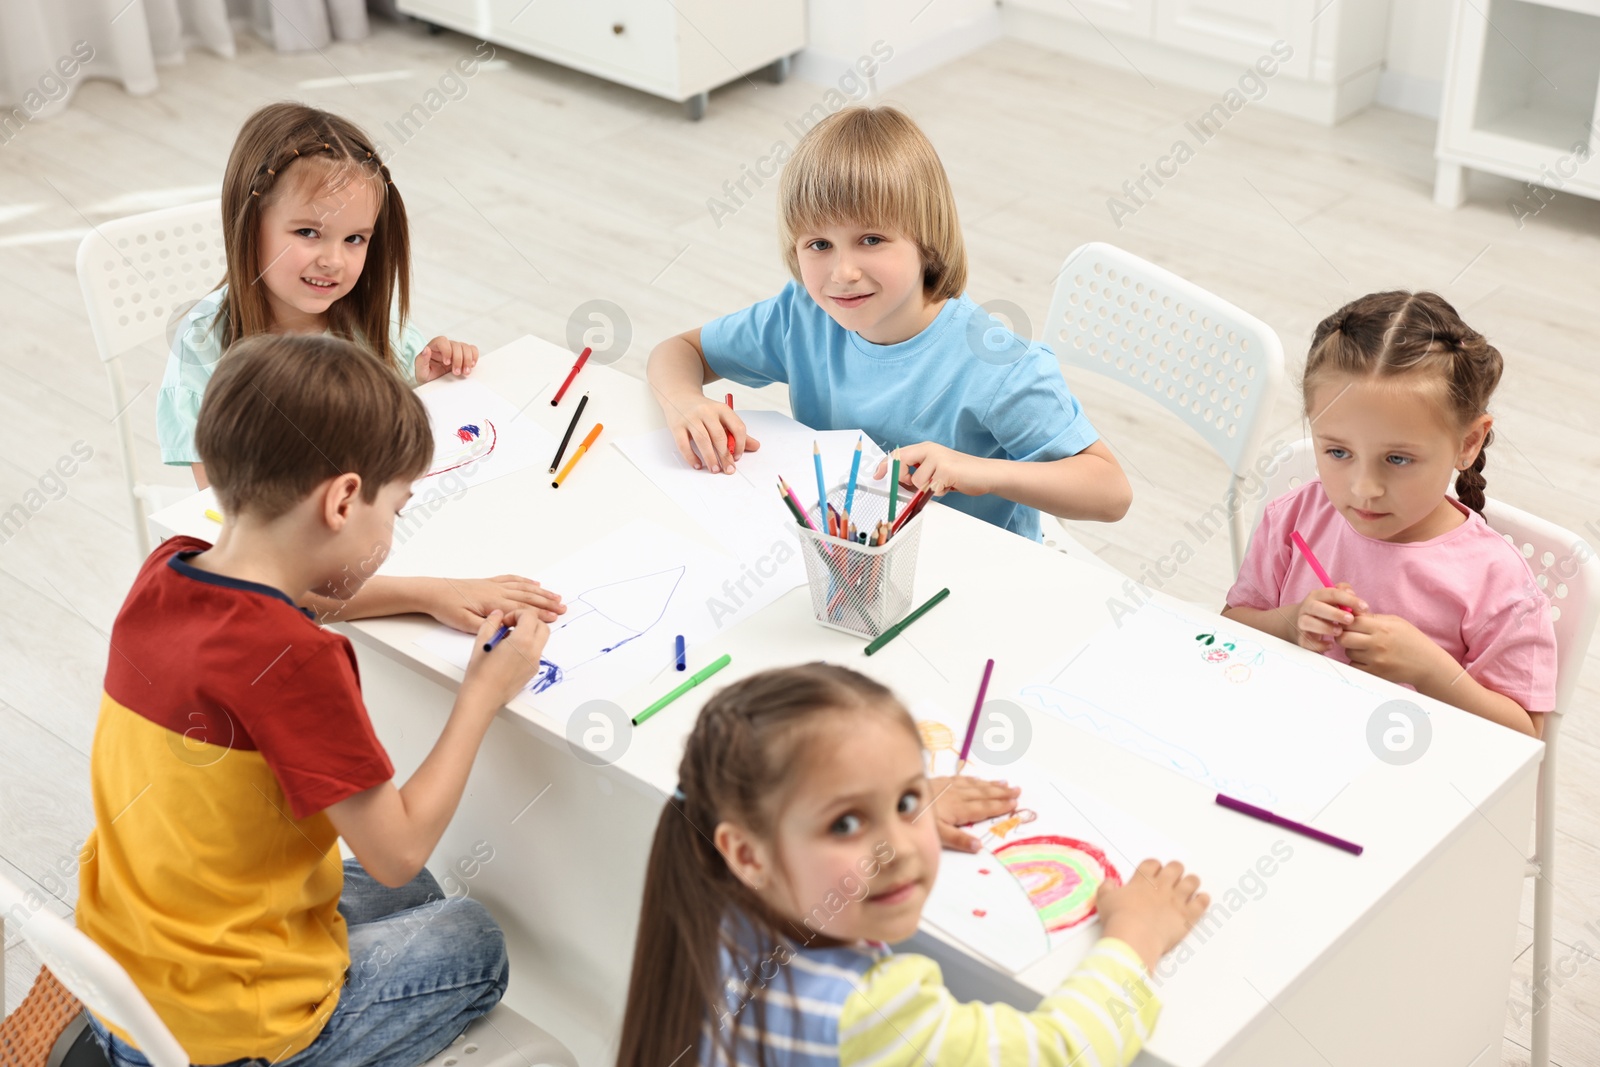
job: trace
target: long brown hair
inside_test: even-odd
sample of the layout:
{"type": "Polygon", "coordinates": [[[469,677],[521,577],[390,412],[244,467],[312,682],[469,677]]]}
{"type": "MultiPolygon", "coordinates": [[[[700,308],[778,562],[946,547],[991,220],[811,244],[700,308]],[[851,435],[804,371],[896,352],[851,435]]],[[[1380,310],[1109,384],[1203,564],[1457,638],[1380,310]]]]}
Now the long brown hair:
{"type": "Polygon", "coordinates": [[[967,285],[967,259],[954,197],[945,169],[929,139],[910,117],[892,106],[865,107],[855,106],[829,116],[807,131],[783,169],[780,185],[780,238],[785,262],[796,281],[801,280],[796,243],[802,231],[824,223],[892,227],[914,240],[921,250],[925,299],[936,300],[958,297],[967,285]]]}
{"type": "Polygon", "coordinates": [[[229,157],[222,190],[227,295],[213,328],[221,330],[223,351],[241,338],[272,330],[272,316],[260,278],[263,268],[259,253],[262,209],[286,188],[285,179],[317,181],[322,189],[337,192],[346,182],[361,181],[372,184],[380,204],[364,268],[348,296],[335,301],[326,312],[331,333],[362,344],[391,367],[396,366],[391,335],[392,315],[402,322],[409,316],[410,259],[407,219],[403,201],[365,131],[341,116],[296,103],[280,102],[260,108],[245,121],[229,157]]]}
{"type": "MultiPolygon", "coordinates": [[[[689,738],[679,769],[679,788],[660,815],[650,855],[618,1060],[619,1067],[665,1067],[690,1049],[698,1049],[703,1029],[719,1016],[723,1023],[710,1027],[729,1064],[750,1061],[734,1052],[745,1028],[764,1034],[765,1005],[761,997],[742,998],[729,1019],[728,977],[757,975],[766,982],[768,965],[788,962],[781,948],[793,924],[770,914],[759,898],[734,875],[712,841],[719,823],[734,822],[758,837],[770,839],[782,804],[805,762],[805,750],[826,715],[876,713],[894,716],[916,737],[913,720],[889,689],[849,668],[813,663],[759,673],[723,689],[705,705],[689,738]],[[725,922],[740,921],[754,937],[731,940],[722,936],[725,922]],[[732,955],[732,976],[722,971],[721,950],[732,955]]],[[[765,1064],[764,1048],[756,1040],[756,1062],[765,1064]]]]}
{"type": "MultiPolygon", "coordinates": [[[[1487,411],[1487,405],[1502,376],[1503,356],[1479,333],[1467,326],[1450,303],[1436,293],[1392,291],[1369,294],[1346,305],[1320,322],[1313,336],[1304,376],[1304,398],[1308,414],[1314,387],[1328,374],[1341,373],[1356,377],[1393,377],[1416,374],[1429,377],[1440,386],[1441,400],[1463,427],[1487,411]]],[[[1459,473],[1455,484],[1459,501],[1481,514],[1484,506],[1486,451],[1493,438],[1492,429],[1485,437],[1473,463],[1459,473]]]]}

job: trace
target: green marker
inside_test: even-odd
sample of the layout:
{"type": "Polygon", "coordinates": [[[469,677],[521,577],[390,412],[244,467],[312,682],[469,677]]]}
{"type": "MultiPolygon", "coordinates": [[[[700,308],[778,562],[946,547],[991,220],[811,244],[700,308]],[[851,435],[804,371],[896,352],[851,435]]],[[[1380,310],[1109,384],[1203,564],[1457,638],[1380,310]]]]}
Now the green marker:
{"type": "Polygon", "coordinates": [[[874,654],[949,595],[949,587],[942,589],[922,605],[904,618],[884,631],[881,635],[866,646],[865,654],[869,656],[874,654]]]}
{"type": "Polygon", "coordinates": [[[891,524],[895,520],[897,507],[898,487],[900,468],[900,461],[898,457],[898,450],[896,450],[893,457],[892,464],[891,482],[889,491],[888,520],[891,524]]]}
{"type": "Polygon", "coordinates": [[[731,654],[724,654],[712,663],[693,674],[689,679],[648,707],[632,719],[632,725],[637,726],[690,690],[721,670],[731,662],[731,654]]]}

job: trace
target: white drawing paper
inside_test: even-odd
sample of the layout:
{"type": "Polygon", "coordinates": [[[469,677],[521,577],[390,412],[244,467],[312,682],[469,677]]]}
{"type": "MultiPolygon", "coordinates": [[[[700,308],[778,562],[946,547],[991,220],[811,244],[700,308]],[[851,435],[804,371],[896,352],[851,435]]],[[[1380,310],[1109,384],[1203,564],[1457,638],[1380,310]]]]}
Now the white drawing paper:
{"type": "Polygon", "coordinates": [[[1019,695],[1028,706],[1043,710],[1221,792],[1291,818],[1309,820],[1375,760],[1365,738],[1370,712],[1391,696],[1372,682],[1332,661],[1293,657],[1269,646],[1264,636],[1242,625],[1181,613],[1159,603],[1148,603],[1099,632],[1040,681],[1023,687],[1019,695]]]}
{"type": "MultiPolygon", "coordinates": [[[[664,692],[688,676],[675,670],[675,637],[683,634],[689,650],[690,671],[696,668],[695,647],[715,636],[731,616],[756,611],[784,591],[753,585],[733,558],[706,549],[653,522],[641,519],[549,567],[537,568],[542,586],[561,595],[568,610],[551,625],[551,636],[541,656],[540,670],[525,690],[539,709],[563,723],[579,705],[595,698],[621,703],[622,695],[645,682],[659,681],[664,692]],[[729,606],[729,588],[737,588],[740,578],[750,595],[736,608],[729,606]]],[[[439,625],[415,643],[465,670],[472,653],[475,637],[439,625]]]]}
{"type": "MultiPolygon", "coordinates": [[[[421,385],[415,392],[427,408],[434,439],[434,454],[428,473],[412,484],[413,495],[401,513],[481,483],[537,465],[547,467],[559,441],[497,393],[472,379],[448,376],[421,385]]],[[[570,451],[587,428],[579,427],[570,451]]]]}
{"type": "MultiPolygon", "coordinates": [[[[967,827],[984,845],[981,853],[942,852],[939,874],[924,910],[923,920],[1013,975],[1066,945],[1085,952],[1102,934],[1094,897],[1102,883],[1125,884],[1143,859],[1155,857],[1165,862],[1184,858],[1177,845],[1121,809],[1025,761],[991,767],[974,754],[964,773],[982,778],[1003,778],[1021,789],[1016,812],[967,827]]],[[[953,716],[934,709],[919,709],[918,722],[928,753],[930,775],[952,775],[966,727],[965,715],[953,716]]]]}

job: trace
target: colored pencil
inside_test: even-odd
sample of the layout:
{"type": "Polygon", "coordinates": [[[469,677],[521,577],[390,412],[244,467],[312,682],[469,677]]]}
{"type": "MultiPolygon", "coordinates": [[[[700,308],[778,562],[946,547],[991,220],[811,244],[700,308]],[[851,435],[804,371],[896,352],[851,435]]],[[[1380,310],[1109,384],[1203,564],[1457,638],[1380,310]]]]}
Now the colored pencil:
{"type": "Polygon", "coordinates": [[[853,455],[850,474],[847,486],[844,507],[844,515],[847,523],[851,515],[862,456],[863,438],[858,436],[858,441],[853,455]]]}
{"type": "Polygon", "coordinates": [[[581,458],[588,450],[599,436],[603,428],[603,424],[597,423],[585,438],[552,483],[552,488],[559,488],[563,482],[581,458]]]}
{"type": "Polygon", "coordinates": [[[1219,792],[1216,796],[1217,804],[1260,820],[1303,835],[1358,856],[1365,850],[1362,846],[1284,817],[1219,792]]]}
{"type": "Polygon", "coordinates": [[[888,512],[887,521],[892,524],[896,516],[899,485],[900,463],[898,456],[898,450],[896,450],[892,461],[891,482],[889,493],[888,512]]]}
{"type": "Polygon", "coordinates": [[[816,526],[811,521],[800,503],[798,498],[791,487],[780,476],[779,485],[781,490],[786,496],[786,501],[795,514],[798,521],[809,529],[816,530],[816,526]]]}
{"type": "Polygon", "coordinates": [[[549,473],[556,473],[576,427],[582,415],[590,394],[586,392],[582,397],[567,428],[549,468],[549,473]]]}
{"type": "Polygon", "coordinates": [[[512,627],[502,624],[489,641],[484,644],[483,648],[485,652],[491,652],[497,644],[501,642],[511,631],[512,627]]]}
{"type": "Polygon", "coordinates": [[[220,513],[213,509],[206,509],[204,514],[207,519],[219,524],[223,523],[223,517],[220,513]]]}
{"type": "Polygon", "coordinates": [[[1295,546],[1304,557],[1309,566],[1325,588],[1334,588],[1335,584],[1327,572],[1313,553],[1306,541],[1298,531],[1293,531],[1291,537],[1295,546]]]}
{"type": "Polygon", "coordinates": [[[896,533],[915,516],[933,495],[931,486],[924,489],[918,493],[896,521],[891,526],[891,536],[896,533]]]}
{"type": "Polygon", "coordinates": [[[592,351],[590,347],[585,347],[571,370],[551,402],[551,407],[558,406],[566,391],[586,362],[592,351]]]}
{"type": "Polygon", "coordinates": [[[681,672],[686,670],[686,652],[685,637],[680,634],[675,637],[675,660],[676,670],[681,672]]]}
{"type": "Polygon", "coordinates": [[[869,656],[874,654],[949,595],[949,588],[944,588],[919,607],[890,627],[866,646],[865,654],[869,656]]]}
{"type": "Polygon", "coordinates": [[[969,724],[959,756],[956,774],[961,774],[968,759],[972,742],[981,713],[995,662],[991,657],[986,664],[969,724]]]}
{"type": "MultiPolygon", "coordinates": [[[[819,500],[818,509],[820,518],[826,527],[827,505],[827,494],[820,452],[820,446],[814,440],[814,461],[819,500]]],[[[831,534],[831,528],[828,532],[831,534]]]]}
{"type": "MultiPolygon", "coordinates": [[[[735,435],[730,429],[727,433],[727,445],[729,457],[732,458],[736,445],[735,435]]],[[[726,405],[730,411],[733,410],[733,393],[727,393],[725,399],[726,405]]]]}
{"type": "Polygon", "coordinates": [[[731,663],[731,655],[725,654],[706,667],[696,672],[686,681],[648,707],[632,719],[633,726],[638,726],[659,711],[731,663]]]}

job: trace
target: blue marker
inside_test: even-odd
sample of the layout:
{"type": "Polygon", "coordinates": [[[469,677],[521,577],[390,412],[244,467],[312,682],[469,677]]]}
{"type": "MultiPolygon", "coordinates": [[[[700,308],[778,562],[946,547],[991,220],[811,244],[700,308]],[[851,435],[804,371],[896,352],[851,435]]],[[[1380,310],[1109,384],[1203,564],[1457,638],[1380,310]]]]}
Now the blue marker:
{"type": "Polygon", "coordinates": [[[684,635],[676,635],[675,644],[676,669],[681,672],[686,670],[686,648],[684,635]]]}
{"type": "Polygon", "coordinates": [[[491,651],[511,632],[512,627],[502,624],[490,640],[484,644],[483,649],[486,653],[491,651]]]}

